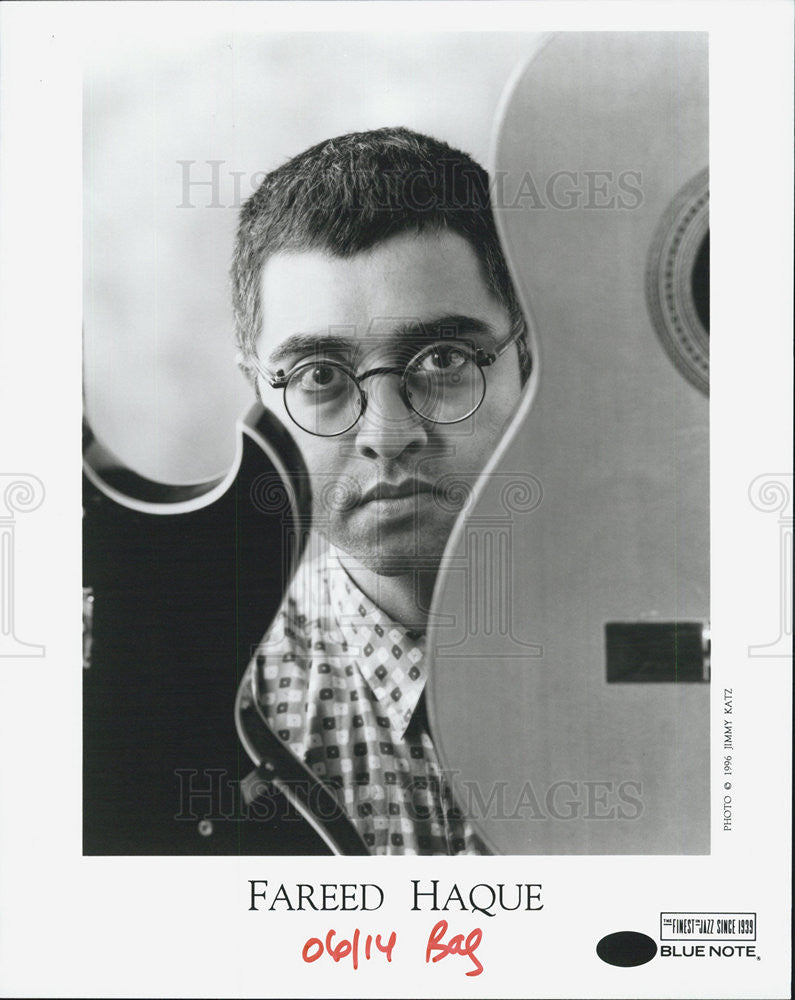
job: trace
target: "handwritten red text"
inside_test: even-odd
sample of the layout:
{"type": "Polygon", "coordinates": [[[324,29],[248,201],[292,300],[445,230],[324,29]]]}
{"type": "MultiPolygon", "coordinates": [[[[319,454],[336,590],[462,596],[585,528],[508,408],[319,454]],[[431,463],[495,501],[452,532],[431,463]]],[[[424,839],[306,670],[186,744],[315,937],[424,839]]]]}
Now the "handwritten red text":
{"type": "Polygon", "coordinates": [[[442,918],[433,928],[429,937],[426,950],[426,964],[431,961],[435,963],[451,955],[468,956],[475,967],[466,973],[467,976],[479,976],[483,971],[483,966],[475,954],[482,939],[482,931],[479,927],[474,929],[464,938],[463,934],[453,935],[447,943],[443,939],[448,929],[448,922],[442,918]]]}
{"type": "Polygon", "coordinates": [[[305,963],[315,962],[326,954],[336,963],[350,956],[354,970],[358,969],[361,955],[367,961],[379,953],[385,955],[387,962],[392,962],[392,954],[397,939],[395,931],[390,934],[385,944],[380,934],[373,935],[367,934],[363,939],[358,928],[354,932],[351,939],[341,938],[334,944],[335,929],[328,930],[324,941],[316,937],[309,938],[305,943],[302,950],[302,957],[305,963]]]}

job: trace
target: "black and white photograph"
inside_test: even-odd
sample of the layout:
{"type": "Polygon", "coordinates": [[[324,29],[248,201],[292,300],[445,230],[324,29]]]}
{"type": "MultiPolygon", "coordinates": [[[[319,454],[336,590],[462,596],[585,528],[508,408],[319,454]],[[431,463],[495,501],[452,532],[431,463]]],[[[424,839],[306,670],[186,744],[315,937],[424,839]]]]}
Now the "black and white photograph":
{"type": "Polygon", "coordinates": [[[71,5],[72,25],[45,3],[52,33],[21,3],[0,24],[3,47],[3,206],[19,244],[3,240],[4,352],[23,360],[14,324],[40,355],[23,378],[39,388],[6,424],[34,437],[3,460],[3,654],[11,720],[3,767],[4,803],[38,800],[41,815],[22,824],[44,869],[8,865],[23,831],[4,804],[2,874],[14,960],[2,995],[403,995],[406,989],[444,996],[784,996],[790,976],[788,879],[790,742],[792,478],[789,449],[791,322],[791,152],[785,142],[789,45],[775,35],[793,16],[786,4],[764,4],[763,35],[744,48],[745,90],[731,71],[751,15],[742,3],[719,25],[714,4],[655,4],[648,18],[619,5],[522,4],[475,12],[463,4],[141,4],[71,5]],[[65,886],[82,900],[56,948],[63,970],[30,968],[33,912],[44,904],[47,941],[64,915],[65,886]],[[120,978],[116,918],[150,958],[120,978]],[[19,256],[43,250],[50,275],[27,300],[19,256]],[[773,197],[738,187],[754,146],[773,197]],[[19,154],[27,120],[53,123],[25,163],[19,154]],[[228,974],[241,947],[273,970],[265,985],[252,969],[228,974]],[[14,190],[26,169],[50,190],[28,188],[32,226],[14,190]],[[80,967],[67,957],[75,934],[103,954],[80,967]],[[190,940],[204,949],[204,969],[181,970],[177,957],[190,940]],[[31,90],[36,64],[53,69],[46,99],[31,90]]]}
{"type": "Polygon", "coordinates": [[[140,55],[87,76],[84,107],[86,266],[86,671],[84,675],[84,821],[86,853],[312,853],[431,854],[708,853],[709,847],[709,320],[708,41],[706,33],[564,33],[537,36],[300,34],[215,40],[203,49],[140,55]],[[174,486],[163,480],[232,440],[220,403],[235,352],[251,398],[229,474],[174,486]],[[505,77],[492,121],[464,122],[439,96],[464,69],[470,88],[505,77]],[[494,127],[491,176],[464,146],[494,127]],[[196,98],[210,75],[217,91],[209,107],[196,98]],[[140,186],[156,195],[142,219],[140,186]],[[285,136],[271,122],[291,117],[285,136]]]}

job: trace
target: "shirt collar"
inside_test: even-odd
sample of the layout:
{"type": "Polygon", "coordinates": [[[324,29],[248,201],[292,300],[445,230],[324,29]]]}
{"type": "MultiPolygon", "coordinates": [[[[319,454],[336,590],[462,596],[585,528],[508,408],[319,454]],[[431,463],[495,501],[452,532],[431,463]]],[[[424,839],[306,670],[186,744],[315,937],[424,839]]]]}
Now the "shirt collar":
{"type": "Polygon", "coordinates": [[[338,551],[330,544],[328,552],[328,584],[332,613],[356,668],[370,688],[381,709],[395,731],[402,739],[422,693],[426,681],[425,660],[425,637],[394,622],[366,596],[351,578],[341,563],[338,551]]]}

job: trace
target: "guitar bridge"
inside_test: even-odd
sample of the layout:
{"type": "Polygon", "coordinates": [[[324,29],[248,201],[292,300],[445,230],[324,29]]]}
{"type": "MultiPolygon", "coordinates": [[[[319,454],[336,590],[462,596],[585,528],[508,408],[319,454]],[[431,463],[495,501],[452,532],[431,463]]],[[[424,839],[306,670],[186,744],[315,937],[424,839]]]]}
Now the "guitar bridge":
{"type": "Polygon", "coordinates": [[[678,621],[674,622],[651,622],[609,623],[605,624],[606,671],[608,683],[705,683],[709,681],[710,667],[710,647],[709,626],[702,622],[678,621]]]}

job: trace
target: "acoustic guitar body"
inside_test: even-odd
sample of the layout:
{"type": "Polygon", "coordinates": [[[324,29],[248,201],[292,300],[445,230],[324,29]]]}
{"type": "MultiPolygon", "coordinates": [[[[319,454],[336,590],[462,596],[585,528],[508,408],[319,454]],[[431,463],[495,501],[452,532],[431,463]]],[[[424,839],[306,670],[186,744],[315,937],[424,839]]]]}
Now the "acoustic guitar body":
{"type": "Polygon", "coordinates": [[[500,235],[531,331],[536,365],[516,417],[453,533],[432,608],[430,710],[435,739],[459,802],[494,852],[514,854],[685,854],[709,852],[708,620],[709,616],[707,54],[706,34],[574,33],[548,37],[515,80],[504,104],[495,147],[494,194],[500,235]]]}

